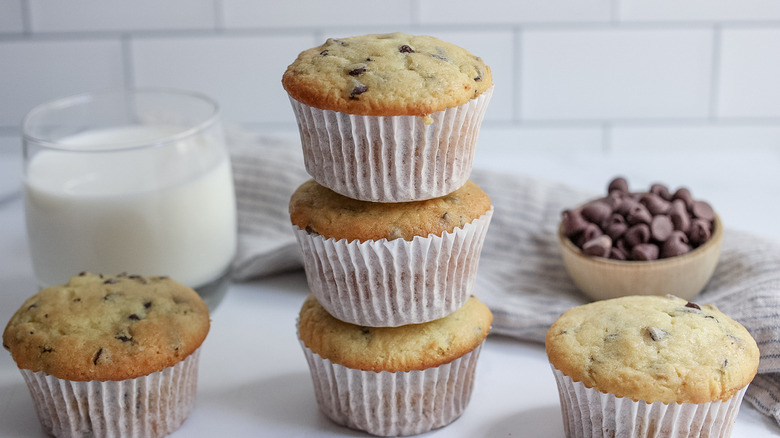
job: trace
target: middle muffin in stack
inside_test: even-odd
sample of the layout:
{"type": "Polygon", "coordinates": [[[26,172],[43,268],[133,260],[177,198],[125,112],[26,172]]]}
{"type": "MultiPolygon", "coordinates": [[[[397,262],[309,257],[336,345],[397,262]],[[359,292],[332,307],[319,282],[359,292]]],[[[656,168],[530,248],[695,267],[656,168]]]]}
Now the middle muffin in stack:
{"type": "Polygon", "coordinates": [[[311,367],[315,388],[327,387],[346,396],[347,401],[315,391],[320,407],[333,421],[379,435],[420,433],[448,424],[461,415],[470,397],[476,358],[493,320],[489,310],[472,295],[481,248],[493,211],[489,196],[469,179],[480,124],[493,88],[489,66],[466,50],[432,37],[396,33],[327,40],[325,44],[302,52],[285,73],[282,82],[289,95],[298,122],[306,168],[314,179],[301,185],[290,199],[290,216],[302,252],[307,279],[317,303],[333,322],[303,308],[298,325],[300,338],[311,367]],[[385,356],[381,368],[362,368],[354,358],[366,340],[385,356]],[[407,385],[416,374],[431,386],[452,385],[461,389],[442,398],[417,385],[407,385]],[[412,360],[420,365],[395,366],[394,356],[429,356],[428,347],[436,345],[438,360],[412,360]],[[469,355],[466,371],[456,364],[469,355]],[[356,372],[359,378],[347,377],[340,369],[356,372]],[[335,320],[355,329],[336,329],[335,320]],[[316,371],[323,367],[333,367],[332,373],[316,371]],[[392,403],[394,410],[376,408],[392,403]],[[366,390],[376,395],[365,400],[366,390]],[[359,398],[364,407],[353,404],[359,398]]]}

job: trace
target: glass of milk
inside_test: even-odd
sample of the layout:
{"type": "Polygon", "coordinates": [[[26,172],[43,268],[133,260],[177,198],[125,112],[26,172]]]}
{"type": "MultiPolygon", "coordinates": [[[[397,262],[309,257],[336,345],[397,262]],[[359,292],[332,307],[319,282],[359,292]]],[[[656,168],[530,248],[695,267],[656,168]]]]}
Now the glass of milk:
{"type": "Polygon", "coordinates": [[[61,284],[82,271],[110,274],[166,275],[197,290],[211,309],[215,308],[226,292],[237,241],[235,196],[230,162],[225,143],[218,105],[207,97],[196,93],[164,89],[140,89],[88,93],[60,99],[34,108],[23,120],[25,213],[28,237],[35,276],[41,287],[61,284]]]}

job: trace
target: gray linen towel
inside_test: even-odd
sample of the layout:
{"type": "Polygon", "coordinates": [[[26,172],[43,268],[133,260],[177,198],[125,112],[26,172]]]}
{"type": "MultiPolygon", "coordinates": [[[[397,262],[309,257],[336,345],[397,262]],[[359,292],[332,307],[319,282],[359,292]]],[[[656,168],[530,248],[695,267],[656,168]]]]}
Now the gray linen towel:
{"type": "MultiPolygon", "coordinates": [[[[573,306],[588,302],[566,274],[556,239],[556,231],[561,211],[598,195],[580,191],[568,186],[514,174],[505,174],[474,169],[471,176],[491,197],[495,211],[483,248],[474,291],[494,312],[493,333],[537,343],[543,342],[547,329],[561,313],[573,306]]],[[[238,206],[239,249],[234,266],[234,279],[238,282],[303,267],[287,211],[288,199],[298,185],[310,178],[305,172],[300,144],[232,129],[228,134],[231,151],[238,206]]],[[[761,352],[759,372],[744,397],[759,411],[780,423],[780,244],[748,233],[726,229],[721,257],[711,280],[696,301],[702,304],[712,304],[744,325],[757,341],[761,352]]]]}

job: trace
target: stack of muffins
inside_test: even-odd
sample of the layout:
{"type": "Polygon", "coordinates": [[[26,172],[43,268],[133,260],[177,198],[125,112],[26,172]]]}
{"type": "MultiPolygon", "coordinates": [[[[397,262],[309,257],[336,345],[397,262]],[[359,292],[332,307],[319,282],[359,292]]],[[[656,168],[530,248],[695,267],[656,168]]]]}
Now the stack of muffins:
{"type": "Polygon", "coordinates": [[[313,179],[300,186],[290,199],[290,217],[303,255],[304,265],[312,295],[305,301],[298,322],[298,334],[311,370],[317,402],[324,413],[337,423],[378,435],[411,435],[447,425],[462,414],[470,398],[477,358],[492,321],[492,313],[472,294],[481,248],[493,211],[489,197],[469,179],[480,124],[493,89],[490,68],[479,58],[461,48],[432,37],[395,33],[328,40],[325,44],[302,52],[282,77],[298,122],[306,168],[313,179]]]}

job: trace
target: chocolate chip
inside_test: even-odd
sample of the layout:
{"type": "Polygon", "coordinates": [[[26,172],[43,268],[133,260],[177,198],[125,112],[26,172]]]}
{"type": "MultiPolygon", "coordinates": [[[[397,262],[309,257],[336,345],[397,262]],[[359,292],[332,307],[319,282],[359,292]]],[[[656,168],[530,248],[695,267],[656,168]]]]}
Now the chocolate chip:
{"type": "Polygon", "coordinates": [[[655,183],[650,186],[649,192],[659,196],[663,199],[670,202],[673,198],[673,196],[665,185],[659,183],[655,183]]]}
{"type": "Polygon", "coordinates": [[[687,236],[681,231],[675,230],[667,240],[663,244],[661,248],[661,257],[663,258],[674,257],[688,253],[690,249],[687,236]]]}
{"type": "Polygon", "coordinates": [[[628,228],[628,226],[625,222],[625,218],[619,214],[612,214],[609,219],[605,222],[604,227],[604,232],[611,237],[613,241],[624,235],[628,228]]]}
{"type": "Polygon", "coordinates": [[[74,302],[81,302],[81,298],[77,297],[78,298],[74,298],[73,301],[74,302]]]}
{"type": "Polygon", "coordinates": [[[711,236],[711,222],[706,220],[697,218],[692,221],[687,233],[688,238],[690,243],[695,246],[699,246],[709,240],[711,236]]]}
{"type": "Polygon", "coordinates": [[[348,74],[352,76],[357,76],[361,75],[366,72],[366,67],[357,67],[359,68],[355,68],[349,71],[348,74]]]}
{"type": "Polygon", "coordinates": [[[658,246],[650,243],[644,243],[633,246],[631,252],[632,260],[647,261],[657,260],[659,256],[659,250],[658,246]]]}
{"type": "Polygon", "coordinates": [[[408,45],[403,45],[399,47],[399,52],[404,53],[414,53],[415,51],[408,45]]]}
{"type": "Polygon", "coordinates": [[[579,210],[563,210],[562,215],[563,231],[566,236],[570,238],[582,232],[588,226],[588,221],[584,218],[579,210]]]}
{"type": "Polygon", "coordinates": [[[693,203],[693,199],[690,191],[686,188],[680,188],[675,192],[673,196],[673,200],[681,199],[685,204],[687,209],[691,208],[693,203]]]}
{"type": "Polygon", "coordinates": [[[307,225],[305,228],[305,231],[310,234],[315,235],[319,235],[319,234],[311,225],[307,225]]]}
{"type": "Polygon", "coordinates": [[[30,310],[34,308],[36,308],[39,306],[36,304],[30,304],[32,305],[28,306],[27,310],[30,310]]]}
{"type": "Polygon", "coordinates": [[[589,256],[604,257],[608,257],[610,253],[612,246],[612,240],[606,235],[601,235],[597,237],[588,241],[583,244],[582,249],[583,253],[589,256]]]}
{"type": "Polygon", "coordinates": [[[117,336],[114,338],[123,342],[130,342],[134,339],[130,336],[121,335],[117,336]]]}
{"type": "Polygon", "coordinates": [[[685,307],[691,308],[699,310],[701,310],[701,308],[698,304],[691,302],[687,302],[685,305],[685,307]]]}
{"type": "Polygon", "coordinates": [[[577,240],[580,241],[580,246],[585,243],[598,237],[604,234],[600,228],[596,225],[592,223],[588,223],[587,227],[582,232],[580,238],[577,240]]]}
{"type": "Polygon", "coordinates": [[[581,209],[582,216],[589,221],[597,224],[602,222],[612,215],[612,209],[608,203],[602,200],[595,200],[597,201],[592,201],[584,205],[581,209]]]}
{"type": "Polygon", "coordinates": [[[670,334],[669,333],[661,329],[654,327],[647,327],[646,326],[645,331],[653,341],[658,341],[663,338],[670,334]]]}
{"type": "Polygon", "coordinates": [[[650,239],[650,229],[648,225],[644,224],[638,224],[629,228],[626,232],[624,237],[626,242],[630,248],[640,244],[648,243],[650,239]]]}
{"type": "Polygon", "coordinates": [[[42,347],[41,350],[42,353],[50,353],[54,351],[53,348],[49,347],[42,347]]]}
{"type": "Polygon", "coordinates": [[[355,86],[351,92],[350,97],[352,99],[356,99],[358,95],[362,94],[368,91],[368,89],[366,85],[360,84],[355,86]]]}
{"type": "Polygon", "coordinates": [[[626,193],[629,191],[627,181],[624,177],[615,177],[608,185],[608,190],[607,188],[608,193],[613,191],[617,191],[626,193]]]}
{"type": "Polygon", "coordinates": [[[648,209],[641,203],[638,202],[631,206],[626,217],[626,221],[629,225],[642,224],[650,224],[652,220],[652,216],[648,209]]]}
{"type": "Polygon", "coordinates": [[[79,273],[78,276],[86,276],[88,273],[85,271],[83,271],[79,273]]]}
{"type": "Polygon", "coordinates": [[[362,326],[360,328],[362,334],[365,335],[369,334],[370,333],[370,329],[368,327],[362,326]]]}
{"type": "Polygon", "coordinates": [[[651,237],[655,240],[659,242],[663,242],[667,240],[671,235],[674,230],[674,227],[672,221],[669,216],[663,215],[657,215],[653,217],[650,225],[651,237]]]}
{"type": "Polygon", "coordinates": [[[615,206],[615,211],[623,216],[627,216],[633,207],[638,204],[638,201],[630,197],[625,196],[621,198],[621,199],[617,206],[615,206]]]}
{"type": "Polygon", "coordinates": [[[672,208],[670,214],[670,218],[674,226],[674,229],[679,231],[686,232],[690,226],[691,221],[685,203],[682,199],[675,199],[672,203],[672,208]]]}
{"type": "Polygon", "coordinates": [[[692,215],[696,218],[705,219],[703,220],[711,221],[715,219],[714,211],[708,203],[704,201],[694,201],[691,209],[692,215]]]}
{"type": "Polygon", "coordinates": [[[654,215],[668,214],[671,209],[671,203],[660,196],[652,193],[648,193],[642,195],[639,202],[644,205],[651,214],[654,215]]]}
{"type": "Polygon", "coordinates": [[[620,260],[626,260],[627,256],[625,252],[621,249],[616,247],[612,247],[610,251],[609,259],[620,260]]]}
{"type": "Polygon", "coordinates": [[[327,49],[320,52],[321,57],[322,56],[326,56],[330,53],[329,52],[327,49]]]}
{"type": "Polygon", "coordinates": [[[137,321],[141,319],[137,314],[132,314],[127,317],[131,320],[133,320],[137,321]]]}
{"type": "Polygon", "coordinates": [[[145,309],[149,309],[151,307],[152,303],[153,302],[149,301],[144,303],[144,307],[145,309]]]}
{"type": "Polygon", "coordinates": [[[103,284],[114,284],[118,283],[118,280],[111,278],[104,280],[103,284]]]}
{"type": "Polygon", "coordinates": [[[103,348],[100,348],[96,353],[93,358],[93,364],[96,365],[98,364],[99,359],[101,356],[103,352],[103,348]]]}

